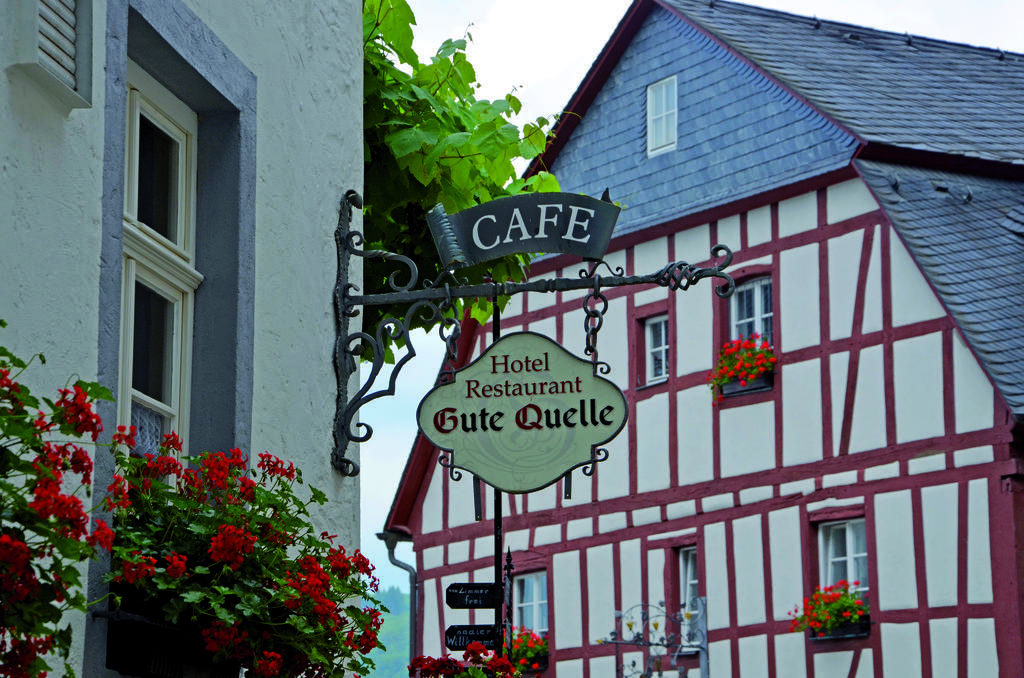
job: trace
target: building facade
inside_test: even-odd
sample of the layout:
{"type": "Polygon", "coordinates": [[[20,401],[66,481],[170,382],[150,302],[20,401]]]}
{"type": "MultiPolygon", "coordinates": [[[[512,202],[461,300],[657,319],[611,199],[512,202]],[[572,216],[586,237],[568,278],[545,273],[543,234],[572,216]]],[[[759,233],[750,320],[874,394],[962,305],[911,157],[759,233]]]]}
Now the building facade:
{"type": "MultiPolygon", "coordinates": [[[[628,399],[630,420],[590,479],[574,471],[571,499],[563,497],[563,481],[538,492],[504,498],[504,543],[514,558],[513,610],[516,622],[548,634],[552,677],[611,678],[653,664],[647,650],[604,643],[623,612],[647,603],[675,612],[706,598],[711,677],[806,678],[909,676],[1023,676],[1020,430],[1023,380],[1009,372],[1022,347],[1013,327],[1023,318],[1014,304],[1024,282],[1014,258],[1021,256],[1024,138],[1009,122],[1023,111],[1024,57],[723,2],[638,0],[630,8],[566,109],[552,146],[533,166],[551,168],[565,189],[599,196],[604,188],[625,207],[605,261],[629,275],[654,272],[674,260],[712,266],[711,247],[720,242],[732,248],[735,294],[718,298],[707,281],[680,293],[659,287],[611,289],[597,352],[628,399]],[[824,641],[790,629],[790,612],[816,589],[844,579],[855,583],[870,607],[870,632],[858,638],[824,641]],[[726,341],[756,332],[773,347],[777,362],[771,384],[716,400],[705,383],[726,341]]],[[[436,463],[438,452],[420,438],[413,449],[385,529],[413,541],[419,575],[420,652],[440,655],[447,625],[492,622],[492,613],[448,609],[443,592],[450,582],[494,580],[490,488],[484,496],[485,521],[475,523],[471,482],[455,482],[436,463]]],[[[525,329],[549,335],[580,356],[584,347],[583,292],[562,292],[514,298],[502,316],[501,333],[525,329]]],[[[531,267],[531,277],[578,277],[579,261],[545,256],[531,267]]],[[[488,325],[475,330],[459,360],[468,362],[493,340],[488,325]]],[[[681,675],[698,676],[695,656],[661,664],[681,675]]]]}
{"type": "MultiPolygon", "coordinates": [[[[60,385],[72,374],[102,383],[117,395],[117,404],[101,410],[109,437],[116,424],[136,424],[143,449],[172,429],[182,434],[188,453],[240,447],[247,453],[269,450],[301,467],[332,500],[316,518],[353,547],[358,545],[358,483],[331,470],[335,380],[331,361],[335,336],[332,297],[337,269],[333,237],[341,195],[362,186],[361,7],[352,1],[301,4],[164,0],[44,0],[6,3],[0,11],[2,182],[0,189],[0,265],[3,281],[0,315],[9,323],[2,342],[22,354],[43,351],[48,364],[34,372],[38,389],[60,385]]],[[[75,621],[79,676],[119,675],[105,668],[106,620],[88,617],[75,621]]],[[[94,482],[99,495],[110,482],[112,460],[98,447],[94,482]]],[[[90,600],[103,596],[105,562],[97,562],[88,573],[90,600]]]]}

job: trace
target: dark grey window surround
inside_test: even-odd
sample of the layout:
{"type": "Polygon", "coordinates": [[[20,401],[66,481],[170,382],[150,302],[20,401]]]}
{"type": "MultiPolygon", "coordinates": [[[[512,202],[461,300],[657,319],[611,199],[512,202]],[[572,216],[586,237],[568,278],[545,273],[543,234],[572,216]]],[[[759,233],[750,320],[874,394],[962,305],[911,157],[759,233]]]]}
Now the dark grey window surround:
{"type": "MultiPolygon", "coordinates": [[[[101,264],[98,381],[115,390],[118,383],[122,272],[122,245],[127,59],[133,60],[199,114],[197,188],[196,267],[205,277],[195,296],[190,427],[191,454],[206,449],[248,448],[252,427],[256,158],[256,77],[181,0],[109,0],[107,4],[105,92],[106,101],[102,209],[103,213],[101,264]]],[[[87,617],[83,676],[120,676],[105,668],[106,619],[87,617]]],[[[97,600],[108,591],[101,579],[110,562],[103,558],[93,563],[89,572],[89,600],[97,600]]],[[[105,488],[112,474],[111,456],[100,453],[96,458],[94,487],[105,488]]],[[[117,408],[107,403],[100,411],[105,421],[115,422],[117,408]]]]}

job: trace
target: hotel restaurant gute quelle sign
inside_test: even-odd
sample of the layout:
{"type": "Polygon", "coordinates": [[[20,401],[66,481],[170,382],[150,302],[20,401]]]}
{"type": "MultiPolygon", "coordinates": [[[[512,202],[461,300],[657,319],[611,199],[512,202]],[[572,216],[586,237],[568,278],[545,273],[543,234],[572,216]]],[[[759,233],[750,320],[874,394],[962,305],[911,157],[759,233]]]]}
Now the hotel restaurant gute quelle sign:
{"type": "Polygon", "coordinates": [[[526,493],[546,487],[572,469],[592,461],[592,449],[613,439],[626,424],[627,410],[625,396],[613,382],[594,374],[593,364],[572,354],[548,337],[530,332],[519,332],[503,335],[470,364],[457,371],[454,382],[436,387],[419,404],[417,419],[420,430],[437,447],[452,452],[452,462],[498,489],[512,493],[526,493]]]}

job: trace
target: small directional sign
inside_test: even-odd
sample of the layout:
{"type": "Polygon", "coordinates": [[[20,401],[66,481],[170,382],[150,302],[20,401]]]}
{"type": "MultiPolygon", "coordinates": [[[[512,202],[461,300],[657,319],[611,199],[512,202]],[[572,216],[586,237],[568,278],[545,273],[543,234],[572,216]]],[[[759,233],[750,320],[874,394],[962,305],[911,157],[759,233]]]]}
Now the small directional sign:
{"type": "Polygon", "coordinates": [[[498,597],[496,584],[490,583],[454,583],[447,586],[445,599],[448,607],[454,609],[483,609],[494,608],[498,597]]]}
{"type": "Polygon", "coordinates": [[[452,625],[447,628],[445,634],[445,645],[450,650],[465,650],[473,642],[478,642],[491,651],[497,648],[495,640],[496,634],[494,625],[452,625]]]}

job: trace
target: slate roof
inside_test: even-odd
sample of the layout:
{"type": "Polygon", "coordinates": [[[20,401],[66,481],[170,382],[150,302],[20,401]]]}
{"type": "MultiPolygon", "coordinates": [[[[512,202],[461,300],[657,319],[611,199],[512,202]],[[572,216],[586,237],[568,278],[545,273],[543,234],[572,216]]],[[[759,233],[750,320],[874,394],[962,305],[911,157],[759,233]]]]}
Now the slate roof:
{"type": "Polygon", "coordinates": [[[1024,183],[857,159],[855,164],[911,253],[933,285],[1018,420],[1024,415],[1024,381],[1020,378],[1024,344],[1024,183]]]}
{"type": "Polygon", "coordinates": [[[681,13],[736,50],[866,142],[1004,162],[1024,164],[1024,125],[1019,124],[1024,107],[1024,55],[817,19],[730,2],[699,0],[657,0],[658,4],[681,13]]]}

